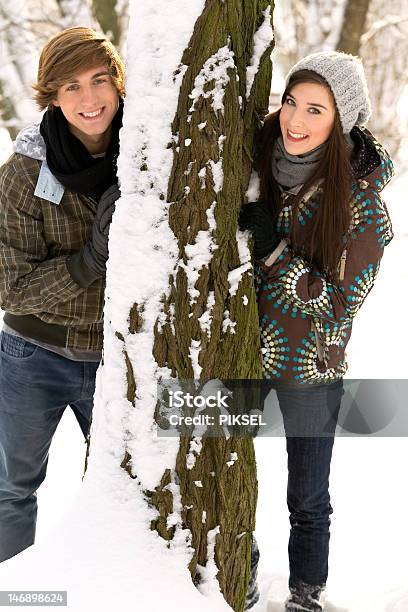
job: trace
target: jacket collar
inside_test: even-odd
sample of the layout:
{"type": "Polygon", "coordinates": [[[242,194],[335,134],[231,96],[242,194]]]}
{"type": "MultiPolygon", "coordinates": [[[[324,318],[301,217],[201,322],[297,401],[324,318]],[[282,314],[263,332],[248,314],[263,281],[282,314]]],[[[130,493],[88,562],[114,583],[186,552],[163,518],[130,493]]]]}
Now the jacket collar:
{"type": "Polygon", "coordinates": [[[55,204],[60,203],[65,190],[62,184],[53,176],[48,167],[46,161],[46,148],[44,140],[40,133],[40,124],[35,123],[21,130],[13,144],[14,152],[42,162],[35,189],[34,195],[55,204]]]}
{"type": "Polygon", "coordinates": [[[352,159],[352,163],[355,179],[357,180],[360,187],[365,188],[370,187],[379,193],[388,183],[394,174],[393,163],[387,151],[375,138],[370,131],[365,128],[354,127],[351,132],[351,137],[354,144],[354,149],[352,159]]]}

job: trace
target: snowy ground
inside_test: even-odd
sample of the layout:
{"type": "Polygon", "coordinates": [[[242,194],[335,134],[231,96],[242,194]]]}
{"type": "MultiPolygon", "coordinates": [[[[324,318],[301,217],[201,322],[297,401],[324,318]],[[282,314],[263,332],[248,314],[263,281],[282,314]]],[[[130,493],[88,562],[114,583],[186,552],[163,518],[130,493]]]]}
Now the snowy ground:
{"type": "MultiPolygon", "coordinates": [[[[0,566],[0,589],[68,589],[69,609],[76,612],[134,608],[148,612],[227,609],[220,601],[205,598],[191,587],[187,572],[181,570],[160,541],[145,529],[146,516],[130,482],[128,498],[117,500],[114,481],[109,489],[86,486],[80,497],[82,468],[85,449],[79,429],[71,412],[67,410],[52,443],[47,480],[38,493],[40,511],[36,545],[0,566]],[[101,511],[86,521],[87,507],[95,508],[95,498],[101,511]],[[121,521],[117,521],[119,502],[121,521]],[[157,571],[159,559],[161,570],[159,577],[157,571]]],[[[333,513],[329,580],[325,596],[327,612],[406,612],[408,608],[408,573],[406,559],[408,540],[405,517],[408,500],[406,481],[407,442],[405,438],[336,438],[331,479],[333,513]]],[[[407,327],[403,318],[407,301],[407,272],[404,255],[408,245],[408,214],[404,202],[408,187],[408,178],[399,178],[387,189],[386,196],[397,237],[387,249],[377,283],[358,316],[348,352],[350,367],[349,377],[407,378],[405,355],[407,327]]],[[[256,533],[261,550],[260,573],[262,599],[253,612],[281,612],[288,578],[287,545],[289,526],[285,497],[286,479],[286,461],[285,440],[281,438],[263,438],[256,440],[259,482],[259,499],[256,533]]]]}

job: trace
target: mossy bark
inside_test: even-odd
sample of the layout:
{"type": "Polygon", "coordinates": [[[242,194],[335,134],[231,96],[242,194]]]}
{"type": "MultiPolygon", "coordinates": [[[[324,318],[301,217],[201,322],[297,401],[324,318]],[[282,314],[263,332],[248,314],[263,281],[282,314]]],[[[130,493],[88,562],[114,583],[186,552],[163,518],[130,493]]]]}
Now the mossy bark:
{"type": "MultiPolygon", "coordinates": [[[[250,95],[246,97],[246,74],[253,52],[254,34],[263,22],[265,9],[272,7],[269,0],[207,0],[203,13],[197,21],[189,44],[181,59],[185,71],[181,84],[177,110],[172,126],[174,137],[174,160],[166,198],[170,202],[169,223],[178,241],[180,262],[187,263],[186,246],[195,243],[198,232],[208,230],[207,212],[214,203],[216,226],[213,237],[217,245],[209,265],[201,268],[195,287],[198,292],[196,301],[191,305],[186,272],[181,264],[169,280],[170,291],[163,304],[166,320],[157,325],[155,331],[154,356],[159,366],[167,366],[178,379],[194,379],[194,372],[189,353],[192,339],[200,342],[199,364],[202,368],[200,379],[256,379],[262,376],[257,308],[251,270],[244,273],[235,296],[229,293],[228,273],[241,266],[236,237],[238,215],[248,185],[253,162],[254,137],[268,106],[271,76],[271,43],[262,56],[250,95]],[[234,66],[227,69],[229,78],[224,90],[224,111],[214,111],[211,96],[197,99],[194,112],[190,112],[195,79],[208,59],[227,44],[233,52],[234,66]],[[220,136],[222,143],[223,186],[221,190],[215,190],[209,160],[220,161],[220,136]],[[209,292],[215,292],[210,333],[202,329],[199,319],[206,309],[209,292]],[[234,331],[222,329],[225,311],[236,324],[234,331]],[[206,183],[203,189],[198,171],[206,167],[206,183]]],[[[167,539],[172,539],[173,528],[167,528],[167,517],[173,510],[173,500],[168,488],[173,472],[181,493],[184,525],[191,530],[194,554],[189,567],[195,585],[201,581],[200,567],[207,564],[207,533],[219,525],[215,553],[220,587],[227,602],[237,612],[242,612],[249,578],[251,534],[254,528],[257,496],[256,465],[252,438],[204,438],[193,468],[187,470],[186,459],[190,446],[190,439],[182,436],[175,469],[166,471],[159,486],[146,494],[160,514],[151,526],[167,539]],[[239,457],[232,466],[227,465],[232,452],[239,457]]],[[[130,314],[130,326],[136,334],[140,326],[140,309],[136,304],[130,314]]],[[[135,393],[131,368],[127,367],[130,396],[135,393]]],[[[207,92],[215,85],[210,80],[205,86],[207,92]]],[[[131,458],[126,457],[122,466],[127,469],[131,458]]]]}

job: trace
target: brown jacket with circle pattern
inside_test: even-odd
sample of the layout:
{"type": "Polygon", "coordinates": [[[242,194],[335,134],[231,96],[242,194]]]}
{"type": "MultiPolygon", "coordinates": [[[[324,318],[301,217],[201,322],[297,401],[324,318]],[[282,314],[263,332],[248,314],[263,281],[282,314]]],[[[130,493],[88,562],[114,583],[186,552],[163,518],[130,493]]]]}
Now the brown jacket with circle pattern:
{"type": "Polygon", "coordinates": [[[308,233],[318,207],[321,188],[317,187],[306,194],[299,206],[295,219],[292,218],[292,206],[284,204],[275,229],[284,238],[276,250],[263,262],[258,262],[256,269],[256,280],[264,372],[266,378],[283,380],[297,383],[314,382],[329,382],[342,377],[347,369],[345,350],[351,334],[353,319],[372,287],[378,272],[384,248],[391,240],[393,236],[390,219],[380,193],[393,175],[393,166],[388,154],[367,130],[354,128],[362,144],[363,170],[352,187],[352,220],[349,232],[345,238],[345,246],[339,265],[339,282],[334,284],[292,249],[286,238],[290,235],[291,224],[296,222],[300,243],[307,240],[308,233]]]}

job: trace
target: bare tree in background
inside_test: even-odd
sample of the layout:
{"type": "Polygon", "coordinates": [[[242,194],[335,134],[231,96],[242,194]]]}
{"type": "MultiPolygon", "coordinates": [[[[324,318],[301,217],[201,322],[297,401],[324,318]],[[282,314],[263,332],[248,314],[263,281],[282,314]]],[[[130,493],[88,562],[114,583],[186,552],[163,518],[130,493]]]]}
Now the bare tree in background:
{"type": "Polygon", "coordinates": [[[110,38],[113,44],[120,46],[121,31],[119,15],[116,11],[116,4],[117,0],[92,0],[93,11],[98,22],[101,28],[106,34],[110,34],[110,38]]]}
{"type": "Polygon", "coordinates": [[[361,38],[360,45],[360,52],[366,71],[373,111],[369,126],[375,134],[385,145],[393,156],[398,156],[404,143],[408,126],[408,115],[398,111],[404,104],[405,108],[408,94],[408,7],[405,0],[371,0],[370,8],[367,17],[365,32],[361,38]]]}
{"type": "Polygon", "coordinates": [[[314,52],[335,49],[340,36],[346,0],[282,0],[276,4],[274,16],[276,36],[276,44],[274,54],[277,58],[282,70],[285,74],[293,64],[303,57],[314,52]]]}
{"type": "MultiPolygon", "coordinates": [[[[275,16],[276,43],[274,57],[282,77],[296,61],[311,53],[326,50],[337,50],[359,55],[364,62],[373,109],[372,117],[368,126],[387,147],[393,156],[398,156],[407,130],[407,115],[403,116],[398,110],[403,104],[403,96],[408,94],[408,71],[406,59],[408,52],[408,8],[406,0],[344,0],[284,0],[276,5],[275,16]]],[[[280,102],[281,85],[275,83],[271,97],[271,106],[276,107],[280,102]]]]}
{"type": "Polygon", "coordinates": [[[370,2],[370,0],[348,0],[344,14],[342,28],[336,50],[357,55],[359,54],[361,38],[365,30],[365,25],[370,2]]]}

